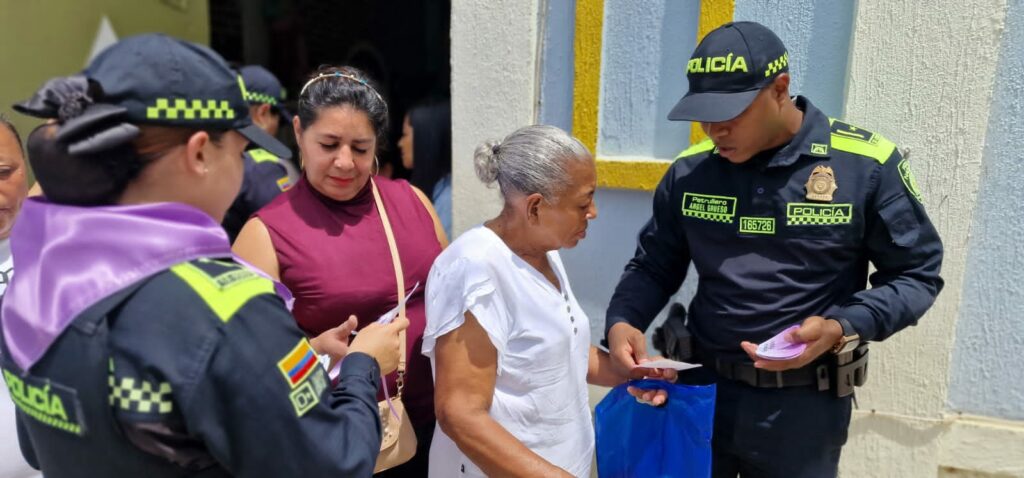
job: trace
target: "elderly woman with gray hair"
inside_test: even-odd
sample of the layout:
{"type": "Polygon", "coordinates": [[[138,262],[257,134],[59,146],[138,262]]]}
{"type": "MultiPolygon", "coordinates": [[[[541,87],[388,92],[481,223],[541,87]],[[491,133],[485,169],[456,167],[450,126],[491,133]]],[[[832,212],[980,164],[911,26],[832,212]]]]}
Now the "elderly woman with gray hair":
{"type": "MultiPolygon", "coordinates": [[[[596,172],[593,156],[579,141],[553,126],[525,126],[500,141],[480,144],[475,153],[476,174],[486,184],[498,183],[505,205],[498,216],[464,233],[436,259],[427,281],[427,321],[422,350],[432,361],[435,378],[435,409],[438,421],[429,459],[430,477],[471,476],[589,476],[594,447],[594,437],[586,383],[612,387],[628,379],[613,368],[607,354],[591,345],[589,321],[574,296],[557,249],[573,247],[586,236],[587,223],[598,215],[595,202],[596,172]]],[[[660,405],[666,399],[665,395],[645,397],[660,405]]]]}

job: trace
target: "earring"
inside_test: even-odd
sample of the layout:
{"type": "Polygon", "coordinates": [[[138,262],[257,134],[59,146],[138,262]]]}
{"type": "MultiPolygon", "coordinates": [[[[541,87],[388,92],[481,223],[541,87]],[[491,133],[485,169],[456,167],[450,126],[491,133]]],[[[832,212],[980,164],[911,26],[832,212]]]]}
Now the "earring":
{"type": "Polygon", "coordinates": [[[376,154],[374,157],[375,172],[373,174],[375,177],[380,171],[380,167],[378,157],[376,154]]]}

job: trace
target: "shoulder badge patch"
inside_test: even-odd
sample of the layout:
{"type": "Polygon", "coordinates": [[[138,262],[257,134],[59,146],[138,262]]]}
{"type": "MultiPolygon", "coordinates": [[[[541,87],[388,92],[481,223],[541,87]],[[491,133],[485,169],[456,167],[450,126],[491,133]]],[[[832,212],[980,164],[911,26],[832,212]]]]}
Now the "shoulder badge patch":
{"type": "Polygon", "coordinates": [[[838,188],[832,168],[828,166],[820,165],[815,167],[805,185],[807,199],[813,201],[829,202],[833,201],[833,194],[838,188]]]}
{"type": "Polygon", "coordinates": [[[846,152],[871,158],[881,164],[885,163],[896,148],[895,144],[882,136],[838,120],[830,118],[831,130],[830,140],[832,149],[846,152]]]}
{"type": "Polygon", "coordinates": [[[314,352],[307,339],[302,338],[291,351],[278,361],[277,366],[280,371],[291,388],[297,387],[315,368],[319,362],[314,352]]]}
{"type": "Polygon", "coordinates": [[[897,166],[902,181],[909,193],[919,202],[923,203],[921,192],[917,183],[910,169],[909,162],[903,158],[897,166]]]}
{"type": "Polygon", "coordinates": [[[311,378],[300,383],[300,385],[289,393],[289,399],[292,404],[296,414],[299,418],[303,416],[320,402],[320,398],[327,388],[327,379],[325,373],[312,373],[311,378]]]}

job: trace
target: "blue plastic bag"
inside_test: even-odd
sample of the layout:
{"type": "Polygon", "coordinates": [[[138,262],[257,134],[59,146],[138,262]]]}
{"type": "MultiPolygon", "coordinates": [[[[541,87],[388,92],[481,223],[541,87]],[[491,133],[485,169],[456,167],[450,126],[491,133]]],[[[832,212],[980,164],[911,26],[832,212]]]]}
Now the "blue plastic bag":
{"type": "Polygon", "coordinates": [[[715,395],[715,385],[699,386],[681,385],[655,380],[638,380],[615,387],[595,408],[596,451],[599,478],[709,477],[711,470],[711,442],[713,426],[715,395]],[[655,407],[637,402],[627,391],[627,385],[645,389],[665,389],[668,393],[668,401],[663,407],[655,407]]]}

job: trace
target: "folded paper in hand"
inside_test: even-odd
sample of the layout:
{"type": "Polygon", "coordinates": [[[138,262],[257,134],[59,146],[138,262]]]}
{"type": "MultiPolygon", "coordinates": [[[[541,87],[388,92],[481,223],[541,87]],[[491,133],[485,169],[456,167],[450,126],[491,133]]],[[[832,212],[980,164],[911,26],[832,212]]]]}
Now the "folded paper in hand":
{"type": "Polygon", "coordinates": [[[393,321],[397,316],[399,312],[413,294],[419,287],[420,283],[416,282],[414,286],[399,303],[397,306],[380,316],[377,322],[383,324],[387,324],[393,321]]]}
{"type": "Polygon", "coordinates": [[[663,369],[672,369],[680,371],[701,367],[701,365],[666,359],[660,359],[642,363],[637,365],[636,368],[663,369]]]}

